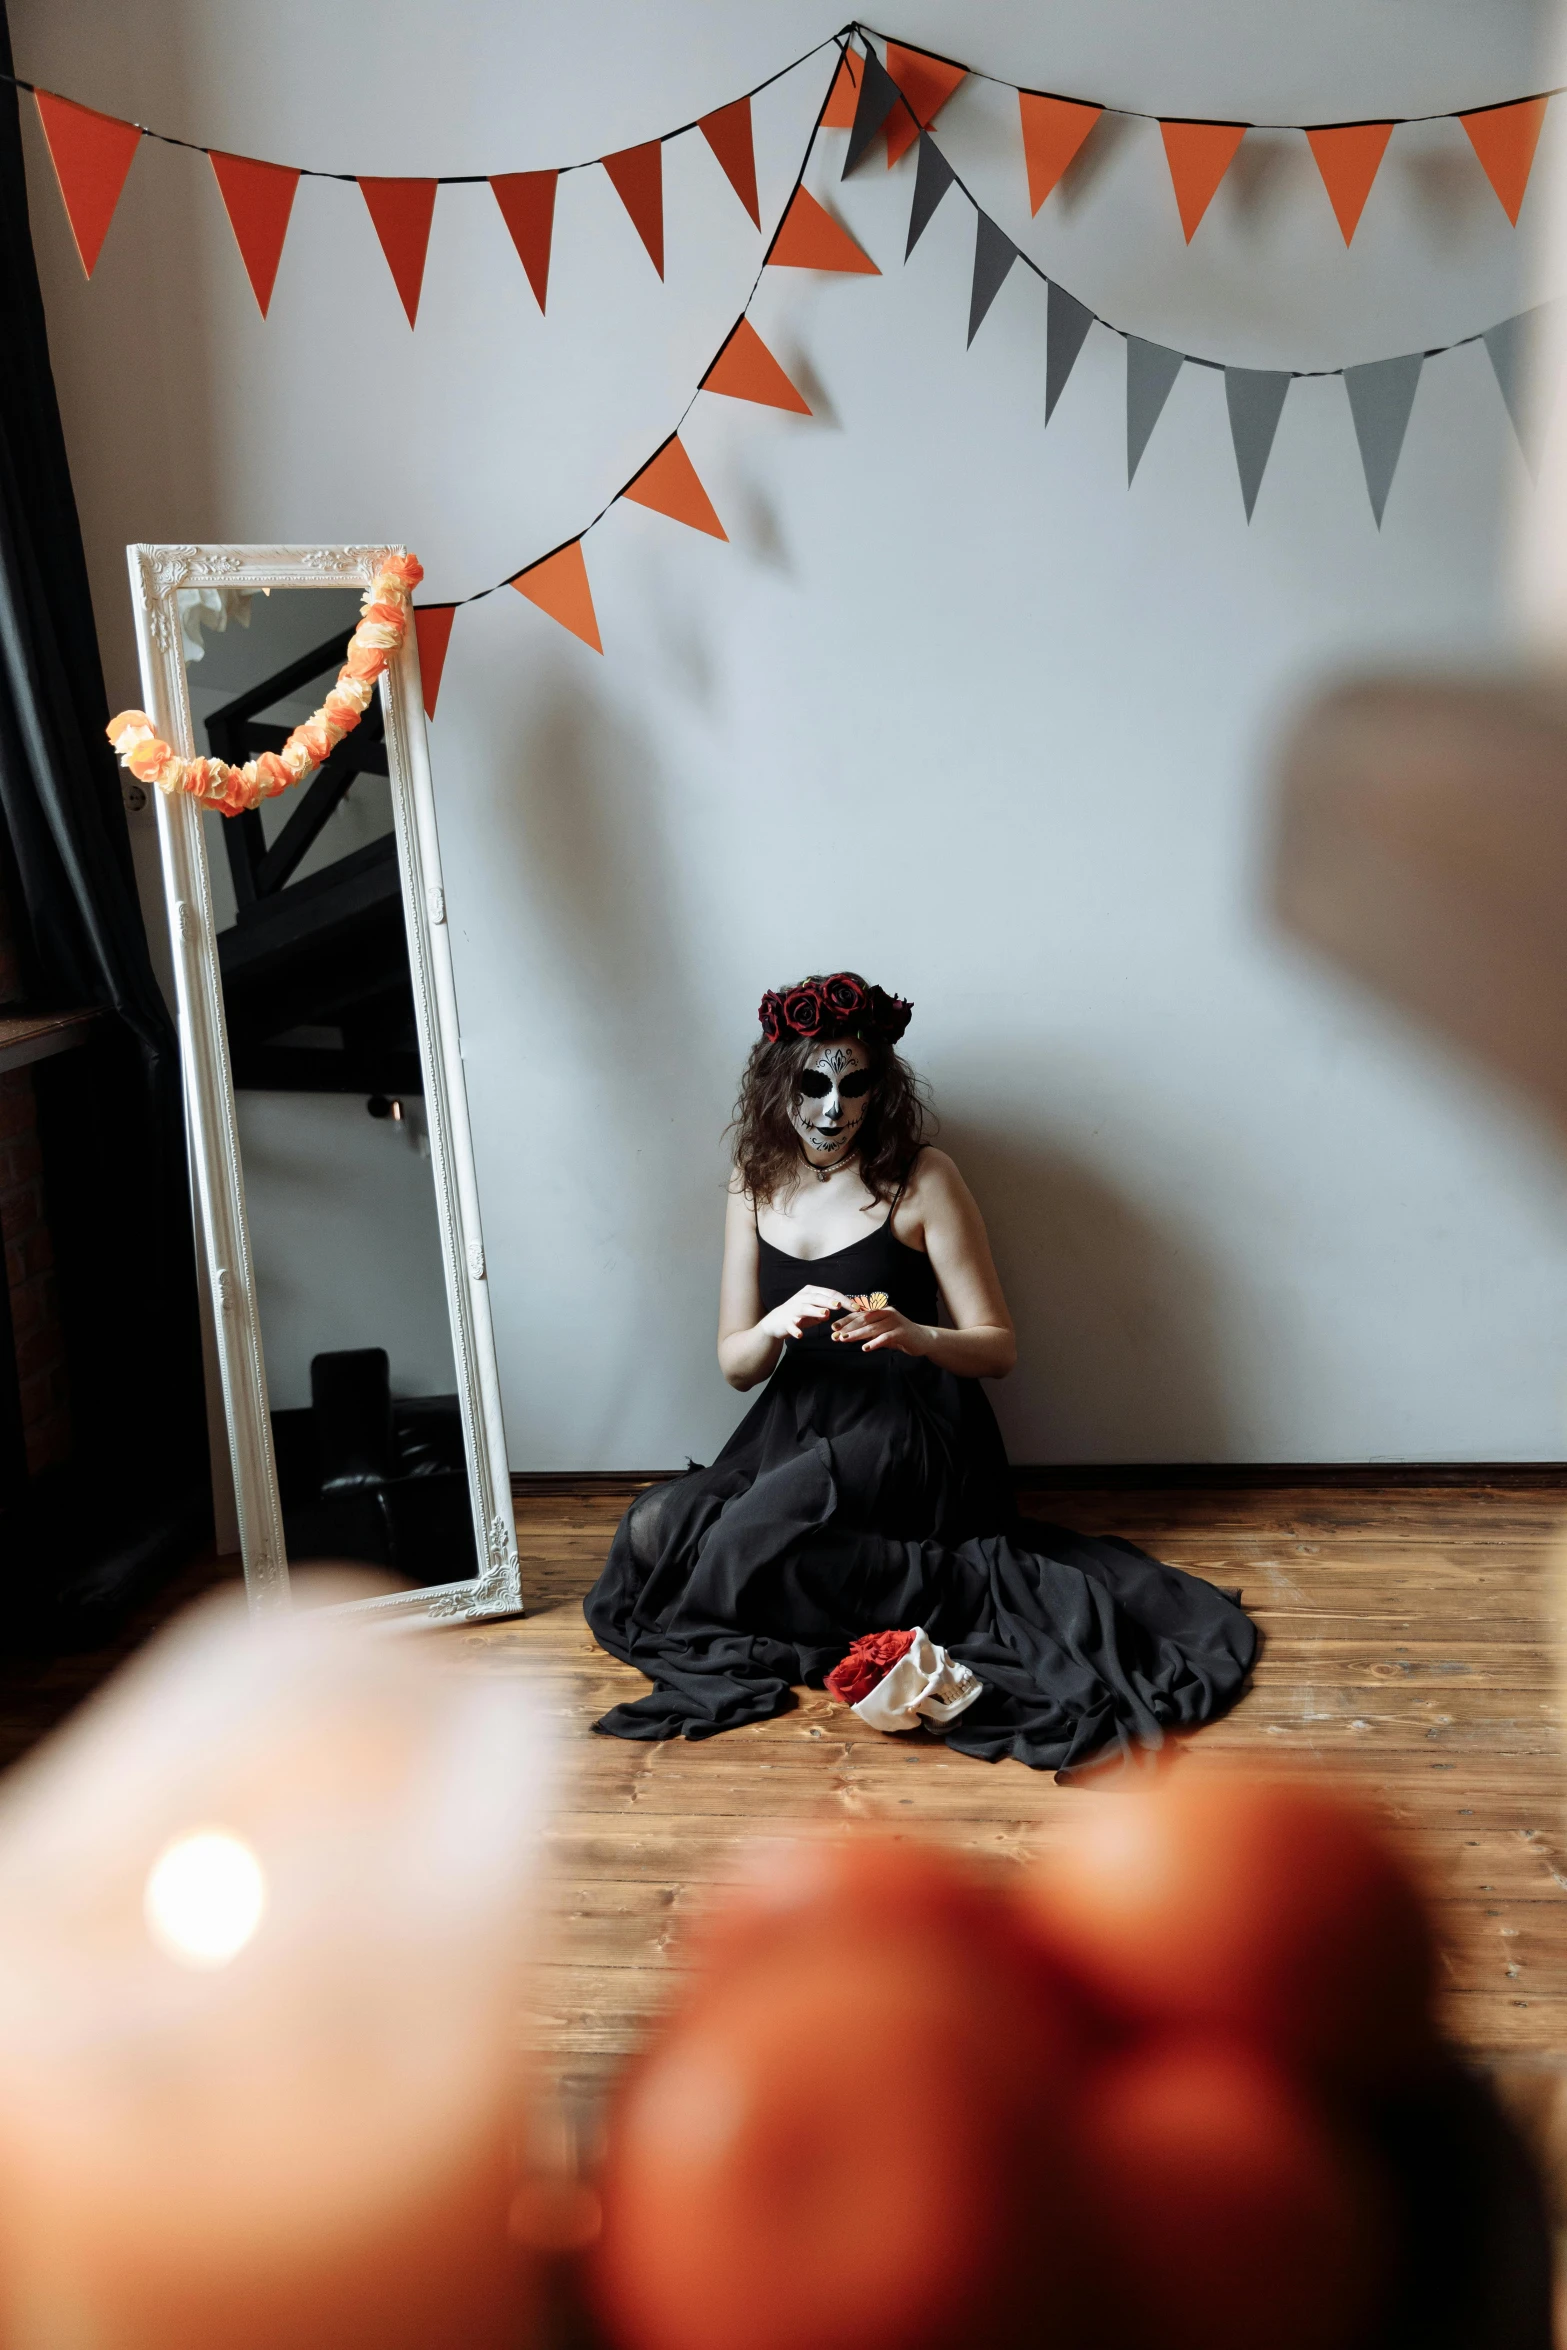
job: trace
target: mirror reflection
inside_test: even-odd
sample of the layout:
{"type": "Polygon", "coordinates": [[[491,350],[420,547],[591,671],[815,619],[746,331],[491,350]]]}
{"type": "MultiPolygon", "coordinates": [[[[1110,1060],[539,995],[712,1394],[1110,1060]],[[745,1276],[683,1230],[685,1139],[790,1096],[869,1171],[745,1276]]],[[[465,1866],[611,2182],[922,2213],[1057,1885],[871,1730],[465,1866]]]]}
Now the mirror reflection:
{"type": "MultiPolygon", "coordinates": [[[[303,785],[235,818],[202,811],[283,1523],[291,1565],[326,1557],[366,1562],[418,1586],[476,1574],[473,1520],[444,1278],[382,708],[378,697],[357,729],[303,785]]],[[[183,645],[196,748],[235,764],[278,748],[330,688],[359,615],[359,594],[336,589],[204,590],[180,593],[183,645]]]]}

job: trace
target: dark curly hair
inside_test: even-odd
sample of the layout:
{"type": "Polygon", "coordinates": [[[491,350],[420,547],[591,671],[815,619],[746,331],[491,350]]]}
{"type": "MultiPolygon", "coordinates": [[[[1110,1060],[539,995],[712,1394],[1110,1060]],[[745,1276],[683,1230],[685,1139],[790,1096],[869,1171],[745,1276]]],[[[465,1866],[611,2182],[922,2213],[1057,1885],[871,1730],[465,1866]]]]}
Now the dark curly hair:
{"type": "MultiPolygon", "coordinates": [[[[799,1078],[822,1039],[786,1032],[775,1038],[762,1037],[754,1046],[745,1067],[729,1132],[734,1136],[734,1164],[747,1198],[764,1205],[799,1174],[803,1163],[802,1143],[790,1117],[800,1098],[799,1078]]],[[[859,1164],[862,1181],[877,1200],[890,1202],[907,1179],[917,1155],[936,1128],[922,1082],[886,1038],[871,1034],[862,1038],[875,1081],[860,1129],[859,1164]]],[[[824,984],[818,976],[800,983],[803,989],[824,984]]]]}

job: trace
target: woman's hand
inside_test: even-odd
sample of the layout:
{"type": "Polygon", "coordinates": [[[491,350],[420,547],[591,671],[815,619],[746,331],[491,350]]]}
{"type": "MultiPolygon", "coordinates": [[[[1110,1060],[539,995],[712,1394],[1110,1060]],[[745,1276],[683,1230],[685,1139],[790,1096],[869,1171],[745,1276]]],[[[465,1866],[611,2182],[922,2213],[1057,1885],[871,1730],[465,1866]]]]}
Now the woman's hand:
{"type": "Polygon", "coordinates": [[[921,1357],[930,1351],[934,1334],[928,1327],[911,1321],[894,1308],[857,1308],[833,1327],[832,1336],[834,1343],[858,1344],[866,1351],[897,1351],[921,1357]]]}
{"type": "Polygon", "coordinates": [[[806,1327],[823,1323],[849,1306],[849,1299],[835,1289],[808,1283],[762,1318],[756,1327],[773,1339],[799,1339],[806,1327]]]}

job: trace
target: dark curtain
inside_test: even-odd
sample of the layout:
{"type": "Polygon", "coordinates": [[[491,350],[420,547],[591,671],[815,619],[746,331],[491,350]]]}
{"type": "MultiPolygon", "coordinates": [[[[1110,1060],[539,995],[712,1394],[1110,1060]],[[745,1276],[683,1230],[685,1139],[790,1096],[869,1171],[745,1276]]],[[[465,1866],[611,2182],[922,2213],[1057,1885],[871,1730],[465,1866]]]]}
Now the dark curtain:
{"type": "MultiPolygon", "coordinates": [[[[29,226],[17,92],[0,83],[0,857],[30,1006],[103,1008],[91,1046],[34,1066],[45,1185],[68,1360],[74,1451],[68,1471],[33,1480],[33,1546],[68,1602],[73,1588],[100,1602],[188,1546],[194,1494],[208,1474],[177,1039],[148,955],[114,757],[103,732],[108,713],[82,543],[52,375],[29,226]]],[[[0,62],[11,71],[9,34],[0,0],[0,62]]]]}

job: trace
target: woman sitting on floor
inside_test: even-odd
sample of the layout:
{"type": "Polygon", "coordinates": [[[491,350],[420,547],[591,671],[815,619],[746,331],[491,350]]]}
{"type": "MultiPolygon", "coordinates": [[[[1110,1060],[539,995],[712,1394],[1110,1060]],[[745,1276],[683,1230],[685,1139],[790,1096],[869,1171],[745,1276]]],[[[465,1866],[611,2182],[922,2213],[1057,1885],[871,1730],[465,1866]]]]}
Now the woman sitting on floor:
{"type": "Polygon", "coordinates": [[[1231,1597],[1115,1538],[1093,1538],[1018,1517],[1000,1432],[979,1381],[1011,1370],[1017,1345],[979,1211],[951,1158],[924,1142],[926,1117],[911,1073],[896,1051],[911,1007],[846,972],[767,995],[739,1097],[722,1278],[718,1357],[726,1379],[741,1391],[769,1382],[713,1464],[647,1490],[626,1514],[585,1612],[600,1644],[656,1682],[654,1693],[607,1713],[598,1728],[631,1739],[700,1738],[781,1712],[795,1683],[821,1684],[863,1635],[920,1629],[958,1665],[963,1702],[929,1709],[956,1751],[1063,1771],[1207,1722],[1235,1701],[1255,1656],[1255,1627],[1231,1597]]]}

